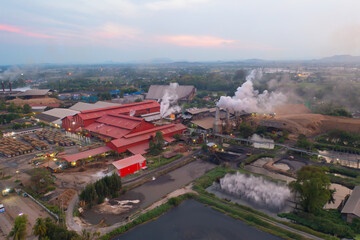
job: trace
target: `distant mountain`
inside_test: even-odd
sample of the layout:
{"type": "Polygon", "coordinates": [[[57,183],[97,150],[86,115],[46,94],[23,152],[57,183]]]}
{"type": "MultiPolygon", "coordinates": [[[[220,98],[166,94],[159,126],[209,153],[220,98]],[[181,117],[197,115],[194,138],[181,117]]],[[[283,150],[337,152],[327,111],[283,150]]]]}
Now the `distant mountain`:
{"type": "Polygon", "coordinates": [[[327,57],[319,59],[318,60],[319,62],[332,63],[360,63],[360,56],[342,55],[334,55],[336,56],[327,57]]]}

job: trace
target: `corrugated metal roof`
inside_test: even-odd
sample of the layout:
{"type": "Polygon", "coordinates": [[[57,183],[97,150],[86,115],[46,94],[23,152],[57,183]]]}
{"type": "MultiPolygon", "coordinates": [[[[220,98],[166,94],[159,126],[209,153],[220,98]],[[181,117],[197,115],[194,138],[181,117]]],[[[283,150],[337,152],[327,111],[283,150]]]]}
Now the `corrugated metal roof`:
{"type": "MultiPolygon", "coordinates": [[[[167,90],[170,88],[170,85],[151,85],[146,95],[146,99],[153,100],[158,100],[162,98],[167,90]]],[[[176,92],[179,100],[187,98],[194,90],[195,92],[195,87],[191,85],[180,85],[176,88],[176,92]]]]}
{"type": "Polygon", "coordinates": [[[39,120],[44,121],[49,123],[57,120],[60,118],[53,116],[42,113],[38,113],[40,114],[36,114],[34,117],[39,120]]]}
{"type": "Polygon", "coordinates": [[[105,136],[113,138],[120,138],[129,133],[132,130],[125,129],[107,125],[100,123],[96,122],[84,128],[85,129],[91,132],[93,132],[105,136]]]}
{"type": "Polygon", "coordinates": [[[198,120],[191,121],[191,123],[192,123],[206,130],[213,128],[214,123],[215,119],[214,117],[208,117],[206,118],[205,118],[198,120]]]}
{"type": "Polygon", "coordinates": [[[145,109],[157,107],[160,108],[160,104],[155,101],[145,101],[143,102],[121,105],[110,107],[91,110],[83,111],[82,112],[78,114],[83,120],[98,118],[106,114],[121,114],[128,113],[132,111],[144,110],[145,109]]]}
{"type": "Polygon", "coordinates": [[[168,125],[162,126],[143,131],[127,135],[126,135],[122,138],[113,140],[111,142],[114,146],[119,147],[127,146],[131,144],[139,142],[150,139],[151,136],[155,136],[156,132],[159,131],[163,133],[163,135],[171,134],[172,133],[178,131],[185,130],[187,129],[184,125],[180,124],[170,124],[168,125]]]}
{"type": "Polygon", "coordinates": [[[101,147],[78,153],[70,155],[61,156],[61,158],[69,162],[74,162],[78,160],[87,158],[101,154],[107,152],[111,151],[110,147],[104,146],[102,147],[101,147]]]}
{"type": "Polygon", "coordinates": [[[145,161],[146,160],[142,155],[138,154],[133,156],[119,160],[113,162],[112,164],[115,168],[119,170],[137,163],[141,163],[145,161]]]}
{"type": "Polygon", "coordinates": [[[360,217],[360,186],[356,186],[353,190],[353,191],[351,195],[347,201],[344,207],[341,212],[342,213],[353,214],[359,217],[360,217]]]}
{"type": "Polygon", "coordinates": [[[128,148],[128,152],[129,151],[134,154],[145,154],[149,148],[149,143],[143,143],[145,144],[141,144],[133,147],[128,148]]]}
{"type": "Polygon", "coordinates": [[[72,109],[60,108],[56,108],[46,111],[44,111],[43,114],[45,114],[56,117],[61,119],[68,116],[72,116],[78,113],[79,113],[79,111],[71,110],[72,109]]]}

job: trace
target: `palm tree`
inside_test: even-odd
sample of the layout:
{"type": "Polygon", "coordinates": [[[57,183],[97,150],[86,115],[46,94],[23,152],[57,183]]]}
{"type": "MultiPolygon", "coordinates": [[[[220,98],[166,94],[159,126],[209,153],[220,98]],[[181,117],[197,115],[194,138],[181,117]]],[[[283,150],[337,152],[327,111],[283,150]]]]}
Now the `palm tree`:
{"type": "Polygon", "coordinates": [[[101,235],[100,234],[99,232],[93,232],[92,235],[89,231],[88,233],[85,229],[83,229],[82,234],[80,238],[82,240],[92,240],[99,239],[97,238],[101,235]]]}
{"type": "Polygon", "coordinates": [[[25,239],[26,235],[27,220],[27,216],[26,215],[22,215],[15,218],[15,222],[13,227],[11,231],[8,236],[8,237],[12,237],[13,240],[21,240],[25,239]]]}
{"type": "Polygon", "coordinates": [[[33,228],[34,234],[34,235],[39,237],[39,240],[44,239],[46,235],[47,228],[45,222],[42,218],[38,218],[36,221],[36,222],[33,228]]]}

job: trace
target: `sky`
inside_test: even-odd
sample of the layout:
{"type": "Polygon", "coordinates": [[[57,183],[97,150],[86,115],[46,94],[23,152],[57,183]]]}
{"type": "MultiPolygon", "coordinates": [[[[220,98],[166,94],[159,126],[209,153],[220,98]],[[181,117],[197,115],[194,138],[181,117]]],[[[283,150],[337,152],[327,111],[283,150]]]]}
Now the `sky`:
{"type": "Polygon", "coordinates": [[[360,55],[360,1],[356,0],[203,0],[63,0],[59,1],[43,0],[7,0],[1,2],[0,13],[0,65],[14,64],[69,63],[138,62],[161,58],[167,58],[177,61],[222,61],[252,59],[289,60],[312,59],[343,54],[360,55]]]}

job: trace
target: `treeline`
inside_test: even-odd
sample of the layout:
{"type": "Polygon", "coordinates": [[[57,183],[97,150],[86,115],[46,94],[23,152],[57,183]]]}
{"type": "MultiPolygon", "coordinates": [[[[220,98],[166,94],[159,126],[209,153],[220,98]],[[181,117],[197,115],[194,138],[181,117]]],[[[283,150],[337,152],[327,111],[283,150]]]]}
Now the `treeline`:
{"type": "Polygon", "coordinates": [[[11,114],[6,114],[0,115],[0,123],[3,124],[7,124],[11,122],[12,120],[19,119],[20,117],[20,115],[16,113],[9,113],[11,114]]]}
{"type": "Polygon", "coordinates": [[[0,111],[5,111],[13,113],[31,113],[32,111],[32,109],[30,105],[29,104],[25,104],[22,106],[17,106],[12,102],[7,106],[5,102],[1,102],[0,105],[0,111]]]}
{"type": "Polygon", "coordinates": [[[320,143],[332,144],[349,147],[360,148],[360,134],[350,133],[336,129],[328,131],[326,134],[316,137],[316,141],[320,143]]]}
{"type": "Polygon", "coordinates": [[[97,204],[103,203],[105,198],[108,197],[116,197],[118,196],[118,192],[121,188],[121,179],[118,175],[114,173],[114,174],[110,176],[106,176],[92,184],[88,184],[84,190],[80,193],[80,199],[86,202],[90,207],[95,203],[99,203],[97,204]]]}

